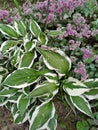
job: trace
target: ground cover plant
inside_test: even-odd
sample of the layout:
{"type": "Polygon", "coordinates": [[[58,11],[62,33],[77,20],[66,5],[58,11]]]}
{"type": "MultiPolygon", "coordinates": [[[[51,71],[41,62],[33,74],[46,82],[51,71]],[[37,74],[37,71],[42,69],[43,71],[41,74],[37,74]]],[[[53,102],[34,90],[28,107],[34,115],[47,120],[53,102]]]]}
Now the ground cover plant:
{"type": "Polygon", "coordinates": [[[98,97],[98,49],[98,17],[97,19],[98,11],[98,5],[97,1],[91,0],[87,1],[83,0],[78,0],[74,1],[70,0],[51,0],[39,2],[35,2],[33,5],[29,0],[21,6],[20,6],[18,2],[15,0],[16,8],[17,6],[16,16],[12,15],[10,16],[7,11],[1,10],[2,14],[0,26],[1,37],[0,56],[0,106],[5,105],[13,113],[14,122],[18,124],[23,123],[28,120],[30,125],[29,129],[32,130],[48,129],[49,130],[56,130],[57,124],[57,116],[55,110],[55,106],[53,102],[54,97],[59,94],[62,101],[65,100],[70,106],[72,110],[76,113],[76,109],[89,116],[88,121],[77,122],[77,130],[84,129],[86,125],[88,129],[95,125],[97,120],[97,112],[93,114],[93,110],[95,109],[97,110],[98,105],[97,101],[98,97]],[[10,22],[6,19],[10,17],[10,22]],[[88,122],[93,122],[93,125],[92,125],[88,122]]]}

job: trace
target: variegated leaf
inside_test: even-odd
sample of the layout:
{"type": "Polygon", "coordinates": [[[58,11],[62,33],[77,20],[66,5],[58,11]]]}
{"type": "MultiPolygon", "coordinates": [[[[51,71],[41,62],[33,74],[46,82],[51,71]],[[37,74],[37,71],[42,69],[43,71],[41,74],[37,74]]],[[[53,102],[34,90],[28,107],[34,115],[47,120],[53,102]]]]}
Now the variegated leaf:
{"type": "Polygon", "coordinates": [[[47,127],[49,120],[53,118],[55,114],[55,108],[52,102],[45,102],[43,103],[37,107],[36,108],[32,115],[32,117],[30,121],[30,126],[29,130],[38,130],[47,128],[47,127]]]}
{"type": "Polygon", "coordinates": [[[64,91],[66,92],[71,96],[77,96],[81,95],[85,92],[89,90],[85,84],[84,84],[80,81],[71,77],[70,77],[64,82],[63,87],[64,91]]]}
{"type": "Polygon", "coordinates": [[[24,36],[26,35],[26,28],[25,24],[21,21],[19,21],[15,20],[14,25],[15,28],[18,34],[24,36]]]}
{"type": "Polygon", "coordinates": [[[39,48],[38,49],[39,53],[41,53],[42,54],[44,58],[44,62],[47,67],[51,70],[56,70],[54,71],[58,72],[59,76],[64,76],[67,72],[68,74],[68,70],[69,71],[71,67],[71,63],[70,59],[66,56],[65,55],[62,51],[60,51],[56,50],[56,51],[45,49],[46,50],[39,48]]]}
{"type": "Polygon", "coordinates": [[[25,114],[23,113],[25,113],[27,108],[28,108],[30,101],[30,99],[29,98],[25,98],[25,95],[22,95],[18,98],[17,103],[17,107],[21,116],[25,114]]]}
{"type": "Polygon", "coordinates": [[[15,48],[16,44],[17,46],[17,41],[13,40],[8,40],[4,42],[1,44],[1,49],[2,53],[6,53],[14,48],[15,48]]]}
{"type": "Polygon", "coordinates": [[[84,93],[85,97],[89,99],[90,100],[98,99],[98,88],[94,88],[96,89],[91,89],[87,92],[84,93]]]}
{"type": "Polygon", "coordinates": [[[19,68],[24,67],[28,67],[28,68],[32,67],[34,61],[37,56],[36,52],[34,50],[33,52],[27,51],[29,52],[25,52],[22,56],[19,66],[19,68]]]}
{"type": "Polygon", "coordinates": [[[13,95],[18,91],[15,89],[14,89],[5,88],[0,91],[0,96],[9,97],[13,95]]]}
{"type": "Polygon", "coordinates": [[[96,79],[88,79],[84,81],[84,84],[89,88],[98,88],[98,78],[94,78],[96,79]]]}
{"type": "Polygon", "coordinates": [[[37,22],[32,19],[32,21],[30,23],[30,30],[32,34],[38,38],[39,35],[41,31],[41,29],[37,22]]]}
{"type": "Polygon", "coordinates": [[[47,36],[42,32],[40,32],[38,36],[38,39],[43,46],[43,44],[46,45],[48,41],[48,40],[47,36]]]}
{"type": "Polygon", "coordinates": [[[35,89],[34,88],[28,96],[31,98],[32,97],[39,97],[48,96],[49,97],[52,93],[53,97],[58,91],[58,85],[54,83],[46,82],[42,83],[44,84],[38,85],[36,86],[35,89]]]}
{"type": "Polygon", "coordinates": [[[93,115],[88,101],[82,96],[72,96],[74,97],[70,97],[73,104],[78,110],[92,118],[93,118],[93,115]]]}
{"type": "Polygon", "coordinates": [[[4,80],[2,84],[13,88],[24,88],[36,82],[37,82],[40,77],[41,76],[47,72],[47,71],[44,70],[40,71],[35,70],[31,68],[22,68],[20,69],[19,69],[13,72],[7,76],[5,80],[4,80]]]}
{"type": "Polygon", "coordinates": [[[12,26],[4,24],[0,24],[0,29],[1,33],[8,36],[9,37],[16,39],[19,37],[16,31],[12,26]]]}
{"type": "Polygon", "coordinates": [[[47,130],[56,130],[57,126],[57,120],[55,116],[53,118],[49,120],[47,128],[47,130]]]}

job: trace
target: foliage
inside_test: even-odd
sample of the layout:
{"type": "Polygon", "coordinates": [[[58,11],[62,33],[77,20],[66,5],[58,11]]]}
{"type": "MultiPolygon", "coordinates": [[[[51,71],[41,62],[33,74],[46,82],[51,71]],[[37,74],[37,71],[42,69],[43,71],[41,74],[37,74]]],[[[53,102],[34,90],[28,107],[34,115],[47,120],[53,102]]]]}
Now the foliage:
{"type": "Polygon", "coordinates": [[[98,38],[98,27],[97,8],[98,4],[96,0],[95,1],[91,0],[90,1],[86,0],[81,1],[79,0],[75,1],[71,0],[63,0],[53,1],[53,0],[38,2],[34,1],[28,1],[21,6],[18,0],[14,0],[16,5],[17,9],[15,8],[11,17],[10,18],[9,12],[2,10],[0,21],[0,87],[0,106],[5,105],[12,112],[15,123],[19,124],[24,122],[28,120],[30,124],[30,130],[46,129],[51,130],[56,130],[57,124],[57,118],[55,110],[54,97],[59,94],[62,100],[65,100],[70,106],[75,114],[75,108],[90,117],[87,121],[83,120],[77,122],[77,130],[83,129],[87,129],[97,127],[95,122],[97,119],[97,113],[92,114],[93,108],[98,108],[96,104],[98,97],[98,44],[97,46],[98,38]],[[3,24],[7,22],[10,22],[10,24],[3,24]],[[89,124],[93,121],[94,125],[89,124]],[[9,17],[11,21],[7,21],[9,17]],[[94,99],[94,104],[92,103],[94,99]],[[34,4],[30,3],[34,2],[34,4]]]}
{"type": "Polygon", "coordinates": [[[96,94],[97,89],[98,79],[91,79],[83,81],[70,77],[71,61],[69,57],[61,50],[58,48],[51,48],[47,46],[48,39],[46,35],[42,31],[39,25],[32,19],[30,22],[30,25],[21,21],[15,21],[13,26],[10,25],[0,24],[0,30],[6,39],[1,45],[2,58],[1,61],[3,60],[0,70],[0,106],[4,105],[11,110],[14,118],[14,122],[18,124],[22,123],[28,120],[30,124],[30,130],[41,129],[47,128],[49,130],[56,129],[57,123],[55,108],[53,101],[53,99],[58,92],[61,93],[61,97],[67,101],[69,105],[73,108],[75,107],[83,113],[94,119],[89,102],[87,99],[91,100],[97,98],[97,92],[96,94]]]}

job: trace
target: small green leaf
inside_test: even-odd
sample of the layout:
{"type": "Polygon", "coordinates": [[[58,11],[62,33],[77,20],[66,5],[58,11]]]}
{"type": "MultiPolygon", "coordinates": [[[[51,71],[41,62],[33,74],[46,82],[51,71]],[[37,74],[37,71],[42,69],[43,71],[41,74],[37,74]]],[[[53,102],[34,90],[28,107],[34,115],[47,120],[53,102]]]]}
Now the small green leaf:
{"type": "Polygon", "coordinates": [[[14,28],[12,26],[3,24],[0,24],[0,30],[2,33],[3,34],[15,39],[19,38],[18,37],[18,35],[14,28]]]}
{"type": "Polygon", "coordinates": [[[24,67],[28,67],[28,68],[32,67],[34,61],[37,56],[36,52],[34,51],[32,52],[25,52],[22,56],[19,66],[19,68],[24,67]]]}
{"type": "Polygon", "coordinates": [[[41,76],[47,72],[47,71],[44,70],[40,71],[35,70],[31,68],[32,69],[28,68],[23,68],[19,69],[8,75],[5,80],[4,80],[2,84],[13,88],[23,88],[28,86],[36,82],[40,77],[41,76]]]}
{"type": "Polygon", "coordinates": [[[30,30],[32,34],[38,38],[39,35],[41,31],[40,27],[37,22],[32,19],[31,23],[30,24],[30,30]]]}
{"type": "Polygon", "coordinates": [[[35,40],[31,41],[27,40],[27,42],[25,42],[24,46],[26,51],[32,51],[36,46],[36,42],[38,41],[35,40]]]}
{"type": "Polygon", "coordinates": [[[32,115],[32,117],[30,121],[30,126],[29,130],[30,130],[45,129],[47,126],[48,121],[53,118],[55,113],[55,109],[53,103],[51,102],[45,102],[43,103],[37,107],[36,108],[32,115]]]}
{"type": "Polygon", "coordinates": [[[48,31],[48,35],[53,37],[57,36],[61,34],[61,32],[56,30],[50,30],[52,31],[48,31]]]}
{"type": "Polygon", "coordinates": [[[45,44],[46,45],[48,41],[48,39],[46,35],[42,32],[40,32],[38,38],[38,39],[42,45],[45,44]]]}
{"type": "Polygon", "coordinates": [[[57,71],[60,76],[65,75],[67,72],[68,74],[68,70],[69,71],[71,67],[71,63],[70,59],[66,56],[65,55],[62,51],[59,50],[55,51],[46,49],[44,50],[40,48],[38,48],[39,53],[41,53],[42,54],[44,58],[44,62],[47,67],[51,70],[53,70],[57,71]]]}
{"type": "Polygon", "coordinates": [[[82,96],[75,96],[77,97],[74,96],[72,97],[71,98],[72,102],[75,107],[82,112],[87,115],[91,117],[92,119],[93,117],[93,115],[88,101],[82,96]]]}

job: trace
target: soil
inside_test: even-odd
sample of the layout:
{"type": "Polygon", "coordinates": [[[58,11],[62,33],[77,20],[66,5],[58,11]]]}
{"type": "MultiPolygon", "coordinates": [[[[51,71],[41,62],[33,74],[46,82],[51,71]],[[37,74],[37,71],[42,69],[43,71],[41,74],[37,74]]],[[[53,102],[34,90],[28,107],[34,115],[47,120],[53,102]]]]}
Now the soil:
{"type": "MultiPolygon", "coordinates": [[[[76,130],[76,122],[81,119],[81,115],[80,117],[79,113],[75,115],[71,109],[68,105],[64,106],[62,102],[57,100],[55,102],[55,106],[58,119],[58,125],[56,130],[76,130]]],[[[20,125],[17,125],[13,123],[13,118],[11,112],[4,107],[0,107],[0,130],[29,130],[28,122],[25,123],[20,125]]]]}

